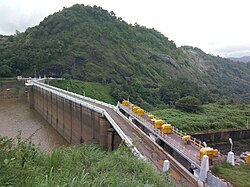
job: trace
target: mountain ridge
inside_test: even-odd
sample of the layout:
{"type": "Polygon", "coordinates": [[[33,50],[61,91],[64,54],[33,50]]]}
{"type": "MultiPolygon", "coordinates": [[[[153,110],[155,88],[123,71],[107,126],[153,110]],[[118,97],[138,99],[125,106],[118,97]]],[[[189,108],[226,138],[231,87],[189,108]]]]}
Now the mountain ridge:
{"type": "Polygon", "coordinates": [[[69,8],[66,8],[45,18],[39,25],[28,29],[23,33],[19,33],[14,36],[4,37],[0,37],[0,67],[4,67],[6,75],[16,75],[33,76],[35,66],[38,73],[42,75],[70,77],[84,81],[97,82],[110,85],[112,89],[111,93],[114,98],[119,100],[129,96],[132,101],[147,106],[153,106],[173,103],[180,98],[190,95],[197,97],[204,103],[213,102],[223,98],[231,99],[236,102],[250,102],[250,64],[240,63],[235,63],[227,59],[206,54],[201,50],[197,48],[188,46],[176,47],[175,43],[154,29],[149,29],[143,26],[128,24],[112,12],[109,12],[97,6],[86,6],[77,4],[69,8]],[[170,85],[174,83],[176,86],[170,85]]]}
{"type": "Polygon", "coordinates": [[[238,62],[240,61],[241,62],[249,63],[250,61],[250,56],[244,56],[242,57],[229,57],[230,60],[238,62]]]}

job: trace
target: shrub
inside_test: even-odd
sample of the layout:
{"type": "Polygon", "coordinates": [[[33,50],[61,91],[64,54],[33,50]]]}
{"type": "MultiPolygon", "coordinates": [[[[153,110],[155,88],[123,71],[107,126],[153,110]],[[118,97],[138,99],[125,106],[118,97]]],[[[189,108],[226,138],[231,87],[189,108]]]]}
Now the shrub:
{"type": "Polygon", "coordinates": [[[187,96],[182,98],[177,101],[176,100],[175,106],[177,109],[188,112],[202,112],[203,110],[203,108],[201,102],[198,98],[191,96],[187,96]]]}

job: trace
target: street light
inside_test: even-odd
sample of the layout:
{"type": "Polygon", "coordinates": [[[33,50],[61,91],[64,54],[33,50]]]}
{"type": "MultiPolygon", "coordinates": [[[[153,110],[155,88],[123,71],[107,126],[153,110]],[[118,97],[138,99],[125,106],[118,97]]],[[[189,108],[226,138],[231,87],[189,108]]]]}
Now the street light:
{"type": "Polygon", "coordinates": [[[235,165],[234,158],[234,153],[232,152],[233,146],[233,142],[231,138],[229,138],[229,141],[231,145],[231,150],[229,153],[228,151],[227,162],[234,166],[235,165]]]}
{"type": "Polygon", "coordinates": [[[231,138],[229,138],[229,141],[231,145],[231,151],[232,153],[233,146],[233,142],[231,138]]]}

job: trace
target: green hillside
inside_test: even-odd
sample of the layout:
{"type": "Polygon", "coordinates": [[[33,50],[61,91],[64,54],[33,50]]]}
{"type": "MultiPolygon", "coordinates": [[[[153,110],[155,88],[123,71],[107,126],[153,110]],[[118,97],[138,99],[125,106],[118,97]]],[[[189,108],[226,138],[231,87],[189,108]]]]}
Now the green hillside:
{"type": "Polygon", "coordinates": [[[232,100],[232,102],[239,102],[250,103],[250,63],[235,63],[227,59],[209,55],[196,48],[190,47],[183,47],[177,48],[175,43],[154,29],[149,29],[143,26],[137,24],[133,25],[127,23],[113,13],[96,6],[92,7],[77,4],[69,8],[65,8],[61,11],[47,17],[37,26],[28,29],[23,33],[18,32],[12,36],[0,36],[0,76],[15,76],[21,74],[24,76],[34,76],[35,69],[41,75],[69,77],[87,82],[96,82],[108,85],[111,89],[110,93],[115,100],[120,100],[129,96],[131,101],[139,105],[148,109],[157,106],[173,105],[178,99],[190,95],[198,98],[204,103],[212,102],[222,98],[232,100]]]}

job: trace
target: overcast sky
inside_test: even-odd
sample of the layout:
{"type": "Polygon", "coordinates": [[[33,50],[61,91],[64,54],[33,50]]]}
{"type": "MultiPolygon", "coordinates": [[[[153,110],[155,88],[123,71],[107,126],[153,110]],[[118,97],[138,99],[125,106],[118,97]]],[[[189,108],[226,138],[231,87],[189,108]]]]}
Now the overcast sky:
{"type": "Polygon", "coordinates": [[[77,3],[87,5],[97,5],[109,11],[114,11],[117,16],[123,18],[126,22],[134,24],[136,22],[140,25],[150,28],[154,28],[162,33],[177,44],[177,46],[188,45],[200,48],[207,53],[227,57],[231,56],[238,57],[246,55],[250,55],[250,26],[249,22],[250,16],[250,0],[128,0],[124,1],[118,0],[33,0],[0,0],[0,33],[5,35],[14,34],[16,30],[23,32],[28,28],[38,24],[47,16],[62,9],[64,6],[67,7],[77,3]]]}

